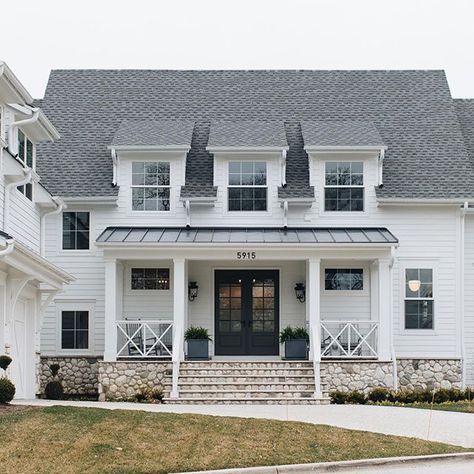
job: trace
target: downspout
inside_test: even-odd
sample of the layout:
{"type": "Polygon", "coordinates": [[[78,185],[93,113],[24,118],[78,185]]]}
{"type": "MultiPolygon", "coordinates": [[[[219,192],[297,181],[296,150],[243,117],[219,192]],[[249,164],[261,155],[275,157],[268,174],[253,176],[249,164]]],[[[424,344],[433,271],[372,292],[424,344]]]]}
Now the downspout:
{"type": "Polygon", "coordinates": [[[13,238],[10,238],[5,240],[6,246],[6,248],[0,251],[0,258],[8,255],[13,252],[15,242],[13,238]]]}
{"type": "Polygon", "coordinates": [[[379,186],[383,186],[383,168],[384,154],[385,150],[382,148],[380,151],[378,159],[378,178],[379,186]]]}
{"type": "Polygon", "coordinates": [[[113,174],[112,185],[115,186],[117,185],[117,174],[118,162],[118,158],[116,152],[116,151],[113,147],[111,150],[111,154],[113,165],[113,174]]]}
{"type": "Polygon", "coordinates": [[[45,255],[45,225],[46,217],[53,215],[56,215],[62,212],[67,206],[61,198],[56,196],[51,198],[56,206],[54,210],[44,213],[41,217],[40,240],[41,240],[40,245],[40,254],[43,258],[45,255]]]}
{"type": "Polygon", "coordinates": [[[11,193],[12,189],[16,187],[28,184],[33,181],[33,170],[30,168],[25,168],[24,170],[25,176],[19,180],[7,184],[4,189],[4,210],[3,227],[6,232],[8,232],[9,224],[10,207],[11,193]]]}
{"type": "Polygon", "coordinates": [[[286,199],[283,203],[283,213],[284,211],[283,218],[283,225],[284,229],[287,229],[288,225],[288,202],[286,199]]]}
{"type": "MultiPolygon", "coordinates": [[[[390,340],[391,348],[390,346],[392,362],[393,386],[393,390],[398,390],[398,369],[396,356],[394,344],[393,329],[393,278],[391,278],[390,293],[390,311],[389,315],[390,321],[390,340]]],[[[392,246],[391,251],[390,269],[392,271],[395,261],[395,248],[392,246]]]]}
{"type": "Polygon", "coordinates": [[[8,139],[8,148],[10,152],[15,156],[18,154],[18,150],[12,148],[13,143],[15,143],[14,138],[14,133],[17,128],[22,126],[31,124],[36,122],[39,118],[39,111],[34,111],[32,117],[27,119],[14,122],[10,124],[8,139]]]}
{"type": "Polygon", "coordinates": [[[461,380],[462,388],[465,388],[466,384],[466,372],[465,349],[465,339],[464,334],[465,320],[465,302],[464,298],[465,292],[464,276],[465,256],[465,218],[468,208],[468,202],[465,201],[460,211],[460,227],[459,256],[460,264],[459,273],[460,283],[459,281],[460,293],[459,297],[460,299],[460,345],[461,367],[461,380]]]}
{"type": "Polygon", "coordinates": [[[187,199],[184,204],[186,211],[186,227],[189,228],[191,224],[191,219],[190,214],[191,216],[191,210],[190,201],[191,200],[187,199]]]}
{"type": "Polygon", "coordinates": [[[281,153],[282,161],[282,187],[285,187],[287,183],[286,180],[286,164],[287,150],[282,150],[282,155],[281,153]]]}

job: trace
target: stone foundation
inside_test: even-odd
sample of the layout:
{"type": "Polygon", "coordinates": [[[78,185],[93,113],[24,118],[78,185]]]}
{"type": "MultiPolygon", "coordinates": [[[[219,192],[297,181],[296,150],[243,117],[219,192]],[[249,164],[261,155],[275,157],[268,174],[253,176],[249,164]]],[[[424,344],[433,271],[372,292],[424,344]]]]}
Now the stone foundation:
{"type": "Polygon", "coordinates": [[[345,392],[356,390],[366,392],[375,387],[382,387],[393,388],[393,366],[391,362],[368,361],[339,361],[323,361],[321,364],[321,377],[322,381],[325,385],[323,388],[329,391],[339,390],[345,392]]]}
{"type": "Polygon", "coordinates": [[[104,401],[122,401],[131,399],[139,392],[145,389],[151,389],[159,387],[164,388],[164,384],[171,382],[172,372],[172,363],[168,362],[146,362],[125,361],[121,362],[99,362],[98,367],[98,374],[99,382],[98,386],[99,394],[99,400],[104,401]]]}
{"type": "Polygon", "coordinates": [[[460,388],[462,383],[462,373],[461,360],[455,359],[397,359],[398,381],[400,388],[415,389],[419,388],[422,389],[427,388],[431,389],[446,388],[460,388]]]}
{"type": "Polygon", "coordinates": [[[63,382],[64,392],[67,395],[97,395],[98,391],[98,357],[41,357],[39,365],[39,393],[43,395],[46,384],[53,379],[50,368],[50,364],[59,364],[60,368],[58,374],[58,378],[63,382]]]}

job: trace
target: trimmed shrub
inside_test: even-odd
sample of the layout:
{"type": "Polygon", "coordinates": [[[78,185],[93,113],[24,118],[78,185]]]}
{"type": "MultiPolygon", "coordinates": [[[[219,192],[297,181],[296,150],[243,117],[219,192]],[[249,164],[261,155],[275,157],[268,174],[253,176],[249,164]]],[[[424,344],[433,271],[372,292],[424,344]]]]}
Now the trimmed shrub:
{"type": "Polygon", "coordinates": [[[330,393],[330,397],[332,405],[333,404],[345,404],[347,400],[348,395],[346,392],[338,391],[338,390],[330,393]]]}
{"type": "Polygon", "coordinates": [[[416,398],[415,402],[426,403],[431,403],[433,399],[433,393],[434,392],[429,389],[420,389],[414,391],[416,398]]]}
{"type": "Polygon", "coordinates": [[[464,400],[473,401],[474,391],[471,387],[467,387],[464,392],[464,400]]]}
{"type": "Polygon", "coordinates": [[[151,392],[151,400],[154,402],[163,403],[164,399],[164,393],[162,388],[160,387],[155,387],[151,392]]]}
{"type": "Polygon", "coordinates": [[[150,390],[146,388],[144,388],[135,393],[134,398],[135,401],[141,403],[145,402],[148,400],[150,400],[151,394],[150,395],[150,390]]]}
{"type": "Polygon", "coordinates": [[[1,377],[3,378],[0,378],[0,404],[5,404],[10,402],[13,398],[16,390],[14,385],[10,380],[5,377],[1,377]]]}
{"type": "Polygon", "coordinates": [[[386,388],[382,387],[378,387],[373,389],[368,393],[368,400],[375,403],[380,402],[387,401],[389,397],[390,393],[390,390],[386,388]]]}
{"type": "Polygon", "coordinates": [[[392,400],[390,401],[392,401],[405,404],[413,403],[417,401],[417,395],[415,391],[405,390],[407,389],[402,389],[393,393],[392,400]]]}
{"type": "Polygon", "coordinates": [[[433,399],[434,403],[438,404],[446,402],[450,400],[450,391],[446,389],[440,389],[435,392],[433,399]]]}
{"type": "Polygon", "coordinates": [[[6,371],[8,367],[12,361],[11,357],[10,357],[7,355],[1,355],[0,358],[0,368],[6,371]]]}
{"type": "Polygon", "coordinates": [[[60,381],[54,380],[49,382],[48,382],[45,388],[44,393],[45,391],[45,396],[47,399],[58,400],[62,399],[64,392],[63,386],[62,385],[60,381]]]}
{"type": "Polygon", "coordinates": [[[347,403],[356,404],[364,404],[368,401],[367,400],[364,393],[356,390],[353,390],[347,394],[347,403]]]}
{"type": "Polygon", "coordinates": [[[465,392],[461,390],[454,388],[452,388],[447,390],[449,398],[449,401],[454,402],[461,401],[465,399],[465,392]]]}

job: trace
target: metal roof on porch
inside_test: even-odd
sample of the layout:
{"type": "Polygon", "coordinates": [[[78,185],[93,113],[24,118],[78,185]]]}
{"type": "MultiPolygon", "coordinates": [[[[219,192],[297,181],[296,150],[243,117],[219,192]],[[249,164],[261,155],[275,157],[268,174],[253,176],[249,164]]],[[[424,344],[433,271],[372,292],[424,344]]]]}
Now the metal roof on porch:
{"type": "Polygon", "coordinates": [[[197,228],[175,227],[164,228],[152,227],[107,227],[97,239],[97,243],[126,243],[130,244],[145,243],[150,244],[157,243],[161,244],[186,243],[208,244],[213,243],[237,243],[312,244],[397,244],[398,240],[389,230],[383,227],[369,227],[333,228],[323,227],[301,228],[241,228],[201,227],[197,228]]]}

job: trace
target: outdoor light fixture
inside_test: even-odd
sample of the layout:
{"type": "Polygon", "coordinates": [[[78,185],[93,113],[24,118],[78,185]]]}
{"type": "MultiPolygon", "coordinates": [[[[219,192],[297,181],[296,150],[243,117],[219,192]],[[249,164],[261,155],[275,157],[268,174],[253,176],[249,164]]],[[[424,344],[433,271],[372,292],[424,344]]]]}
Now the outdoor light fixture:
{"type": "Polygon", "coordinates": [[[421,285],[421,281],[419,280],[409,280],[408,283],[409,288],[411,292],[418,292],[418,289],[419,291],[421,285]]]}
{"type": "Polygon", "coordinates": [[[305,287],[304,283],[296,283],[295,290],[296,297],[301,303],[305,302],[305,287]]]}
{"type": "Polygon", "coordinates": [[[198,296],[198,288],[199,288],[196,282],[194,281],[193,281],[188,284],[188,297],[189,301],[194,301],[197,296],[198,296]]]}

